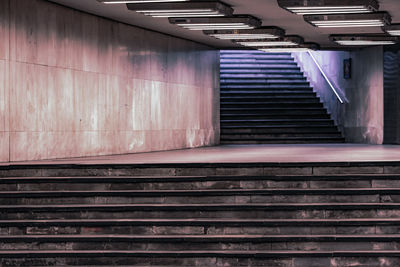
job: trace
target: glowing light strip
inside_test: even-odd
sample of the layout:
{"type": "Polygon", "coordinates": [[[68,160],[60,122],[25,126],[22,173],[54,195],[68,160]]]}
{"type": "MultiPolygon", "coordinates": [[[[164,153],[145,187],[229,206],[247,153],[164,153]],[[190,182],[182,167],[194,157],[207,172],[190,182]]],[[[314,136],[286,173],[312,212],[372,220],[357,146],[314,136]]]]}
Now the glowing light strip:
{"type": "Polygon", "coordinates": [[[311,57],[317,66],[323,76],[329,85],[340,102],[342,105],[344,102],[340,96],[339,95],[332,83],[331,83],[329,79],[325,73],[322,68],[317,61],[311,52],[312,51],[308,51],[308,53],[311,57]]]}
{"type": "Polygon", "coordinates": [[[289,41],[281,41],[273,42],[275,41],[268,42],[268,41],[266,42],[237,42],[240,44],[246,46],[255,46],[253,47],[262,46],[295,46],[299,44],[289,41]]]}
{"type": "Polygon", "coordinates": [[[167,17],[189,17],[187,16],[194,17],[221,17],[225,16],[224,14],[216,13],[197,13],[199,14],[191,13],[178,13],[174,14],[144,14],[146,15],[154,17],[164,18],[167,17]]]}
{"type": "Polygon", "coordinates": [[[305,9],[310,10],[317,10],[321,9],[323,10],[338,9],[362,9],[362,8],[366,9],[366,7],[362,5],[359,5],[355,6],[311,6],[305,7],[307,6],[297,7],[284,7],[290,10],[301,10],[305,9]]]}
{"type": "Polygon", "coordinates": [[[364,40],[337,40],[335,42],[341,45],[352,45],[356,46],[363,45],[391,45],[397,43],[393,41],[382,41],[364,40]]]}
{"type": "Polygon", "coordinates": [[[386,32],[391,35],[398,36],[400,36],[400,30],[387,30],[386,32]]]}
{"type": "Polygon", "coordinates": [[[266,52],[307,52],[311,50],[307,48],[298,48],[292,47],[294,48],[266,48],[258,49],[258,50],[266,52]]]}
{"type": "Polygon", "coordinates": [[[233,29],[253,29],[255,28],[244,23],[194,23],[192,24],[177,24],[177,25],[190,30],[214,30],[233,29]]]}
{"type": "Polygon", "coordinates": [[[185,2],[190,0],[140,0],[129,0],[123,1],[123,0],[121,1],[104,1],[101,3],[108,4],[119,4],[136,3],[159,3],[176,2],[185,2]]]}
{"type": "Polygon", "coordinates": [[[336,21],[313,21],[309,22],[311,23],[318,27],[328,28],[333,27],[373,27],[384,26],[385,24],[383,21],[379,20],[340,20],[336,21]]]}
{"type": "Polygon", "coordinates": [[[210,34],[209,36],[220,39],[226,40],[237,39],[235,40],[246,39],[276,39],[280,37],[274,35],[268,34],[210,34]]]}

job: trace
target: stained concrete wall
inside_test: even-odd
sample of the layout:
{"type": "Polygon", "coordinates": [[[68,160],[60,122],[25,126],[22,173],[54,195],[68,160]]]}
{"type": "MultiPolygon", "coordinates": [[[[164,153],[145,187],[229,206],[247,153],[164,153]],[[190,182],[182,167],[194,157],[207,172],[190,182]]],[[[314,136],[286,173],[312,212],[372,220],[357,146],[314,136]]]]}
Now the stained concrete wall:
{"type": "Polygon", "coordinates": [[[219,143],[219,107],[218,52],[203,45],[108,20],[41,0],[0,0],[0,121],[0,161],[14,161],[141,152],[213,145],[219,143]]]}
{"type": "Polygon", "coordinates": [[[384,118],[383,83],[383,47],[371,47],[364,49],[346,52],[340,51],[320,51],[312,53],[337,90],[339,95],[345,103],[341,104],[311,58],[307,53],[294,53],[295,57],[302,69],[306,74],[315,90],[321,98],[322,101],[348,142],[374,144],[382,144],[383,140],[384,118]],[[344,79],[343,70],[343,59],[352,58],[352,79],[344,79]]]}

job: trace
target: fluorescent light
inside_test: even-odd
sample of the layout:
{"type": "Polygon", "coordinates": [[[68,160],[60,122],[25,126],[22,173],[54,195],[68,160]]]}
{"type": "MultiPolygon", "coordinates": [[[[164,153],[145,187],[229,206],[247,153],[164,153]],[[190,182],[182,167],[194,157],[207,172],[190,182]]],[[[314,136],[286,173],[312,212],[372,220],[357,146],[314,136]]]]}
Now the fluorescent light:
{"type": "Polygon", "coordinates": [[[232,40],[237,43],[245,46],[256,47],[270,47],[291,46],[297,46],[303,43],[305,41],[299,36],[287,36],[285,37],[276,39],[262,40],[264,39],[258,40],[232,40]]]}
{"type": "Polygon", "coordinates": [[[327,28],[352,27],[381,27],[385,25],[390,24],[391,20],[390,15],[386,12],[374,12],[376,13],[356,14],[344,14],[336,15],[338,14],[322,15],[305,15],[304,18],[307,22],[316,27],[327,28]]]}
{"type": "Polygon", "coordinates": [[[276,27],[261,27],[256,29],[242,30],[220,30],[208,31],[204,31],[205,34],[218,39],[227,40],[244,40],[267,39],[276,39],[284,36],[285,32],[283,29],[276,27]]]}
{"type": "Polygon", "coordinates": [[[391,45],[395,44],[399,41],[398,37],[389,36],[380,34],[382,35],[331,35],[329,39],[337,44],[345,46],[363,46],[384,45],[391,45]]]}
{"type": "Polygon", "coordinates": [[[220,30],[253,29],[258,27],[261,25],[261,21],[253,16],[247,15],[241,15],[243,16],[223,17],[197,17],[177,18],[175,17],[169,18],[170,23],[175,24],[178,26],[191,30],[220,30]]]}
{"type": "Polygon", "coordinates": [[[325,14],[332,14],[365,13],[376,12],[379,8],[378,0],[278,0],[279,6],[293,13],[300,15],[325,14]]]}
{"type": "Polygon", "coordinates": [[[105,4],[126,4],[133,3],[131,4],[144,3],[162,3],[181,2],[186,2],[191,0],[96,0],[105,4]]]}
{"type": "Polygon", "coordinates": [[[188,2],[166,3],[150,4],[146,3],[136,4],[127,4],[127,8],[130,10],[135,11],[144,15],[156,17],[211,17],[232,16],[234,10],[229,6],[217,1],[208,1],[206,2],[188,2]]]}
{"type": "Polygon", "coordinates": [[[351,41],[353,40],[344,40],[340,41],[337,41],[335,42],[341,45],[352,45],[356,46],[373,45],[391,45],[396,43],[397,42],[389,41],[370,41],[366,40],[362,41],[357,40],[351,41]]]}
{"type": "Polygon", "coordinates": [[[400,36],[400,24],[390,24],[392,25],[388,25],[383,28],[384,31],[389,34],[393,36],[400,36]]]}
{"type": "Polygon", "coordinates": [[[286,46],[270,47],[258,47],[257,49],[261,51],[268,52],[306,52],[319,49],[319,45],[315,43],[304,43],[302,44],[294,47],[290,46],[286,46]]]}
{"type": "Polygon", "coordinates": [[[187,2],[191,0],[96,0],[105,4],[132,4],[149,3],[166,3],[183,2],[187,2]]]}
{"type": "Polygon", "coordinates": [[[287,47],[279,48],[279,47],[277,48],[265,48],[259,49],[260,51],[267,52],[277,53],[292,52],[306,52],[311,51],[307,48],[303,48],[295,47],[291,48],[287,47]]]}
{"type": "Polygon", "coordinates": [[[266,42],[236,42],[239,44],[246,46],[256,47],[261,46],[294,46],[299,45],[296,43],[288,41],[274,42],[270,42],[264,41],[266,42]]]}

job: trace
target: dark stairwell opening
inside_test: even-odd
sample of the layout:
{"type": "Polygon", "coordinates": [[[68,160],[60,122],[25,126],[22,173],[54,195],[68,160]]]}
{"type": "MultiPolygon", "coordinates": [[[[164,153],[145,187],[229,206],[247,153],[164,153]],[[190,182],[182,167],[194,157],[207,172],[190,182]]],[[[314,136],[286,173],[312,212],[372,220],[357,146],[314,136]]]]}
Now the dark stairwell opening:
{"type": "Polygon", "coordinates": [[[321,102],[320,98],[316,94],[290,53],[270,53],[248,50],[222,50],[220,54],[220,72],[221,108],[220,112],[221,126],[221,144],[263,144],[312,143],[344,143],[345,140],[321,102]]]}

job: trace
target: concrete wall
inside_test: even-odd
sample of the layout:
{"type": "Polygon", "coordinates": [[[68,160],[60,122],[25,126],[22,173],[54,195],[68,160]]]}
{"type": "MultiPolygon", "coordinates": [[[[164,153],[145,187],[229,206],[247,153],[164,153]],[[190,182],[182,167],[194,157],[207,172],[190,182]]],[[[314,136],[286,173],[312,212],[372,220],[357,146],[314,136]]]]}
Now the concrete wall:
{"type": "Polygon", "coordinates": [[[311,58],[307,53],[295,53],[294,55],[299,64],[308,77],[314,89],[319,95],[325,106],[346,138],[346,142],[377,144],[382,144],[383,140],[384,103],[383,98],[383,47],[372,47],[349,52],[333,51],[321,51],[312,53],[327,75],[337,89],[339,94],[346,103],[340,105],[340,103],[311,58]],[[352,58],[352,79],[344,79],[343,72],[343,60],[347,58],[352,58]]]}
{"type": "Polygon", "coordinates": [[[0,132],[0,161],[14,161],[141,152],[213,145],[219,143],[219,107],[218,52],[203,45],[115,22],[77,11],[42,0],[0,0],[0,132]]]}

